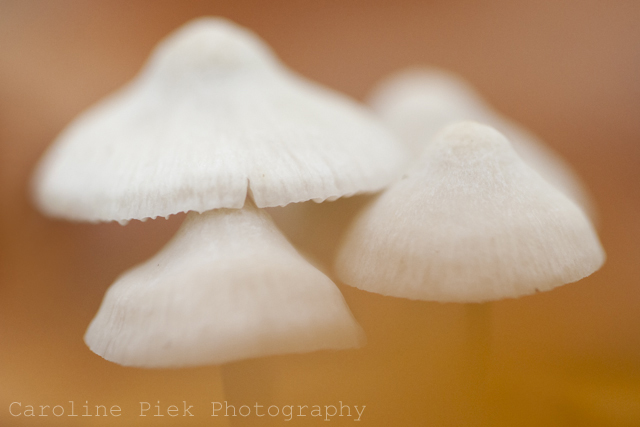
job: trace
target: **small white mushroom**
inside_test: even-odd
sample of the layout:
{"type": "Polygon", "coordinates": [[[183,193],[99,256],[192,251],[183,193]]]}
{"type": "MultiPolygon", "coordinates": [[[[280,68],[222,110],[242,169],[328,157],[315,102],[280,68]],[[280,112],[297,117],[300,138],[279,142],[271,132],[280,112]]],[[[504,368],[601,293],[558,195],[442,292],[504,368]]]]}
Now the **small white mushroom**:
{"type": "Polygon", "coordinates": [[[152,367],[175,367],[222,363],[235,360],[284,353],[294,353],[355,347],[362,343],[364,335],[352,316],[341,294],[332,281],[302,258],[277,229],[267,214],[247,203],[244,209],[216,210],[201,214],[190,212],[174,239],[152,258],[122,275],[108,291],[100,309],[85,335],[85,340],[91,350],[108,360],[127,366],[152,367]]]}
{"type": "Polygon", "coordinates": [[[446,302],[479,302],[526,295],[576,281],[596,271],[604,263],[605,255],[593,227],[580,208],[523,162],[514,151],[505,137],[492,128],[471,121],[446,127],[426,149],[418,164],[398,182],[387,190],[360,214],[348,232],[338,255],[336,268],[339,279],[350,285],[380,294],[416,299],[446,302]]]}
{"type": "Polygon", "coordinates": [[[269,48],[251,32],[223,19],[203,18],[186,25],[159,45],[142,71],[130,84],[82,115],[63,132],[42,161],[35,179],[35,199],[40,208],[50,215],[89,221],[121,221],[169,215],[190,210],[201,212],[218,208],[241,208],[248,193],[259,207],[281,206],[294,202],[331,199],[357,193],[378,191],[392,182],[401,172],[405,159],[404,149],[366,110],[344,96],[303,79],[280,64],[269,48]]]}
{"type": "Polygon", "coordinates": [[[487,124],[495,128],[507,137],[520,157],[540,174],[583,208],[593,221],[596,217],[596,208],[591,196],[579,177],[560,155],[538,138],[522,127],[493,110],[469,84],[454,74],[435,69],[419,68],[397,73],[382,81],[370,96],[370,103],[386,123],[394,130],[413,153],[419,155],[439,131],[447,125],[464,120],[472,120],[487,124]]]}

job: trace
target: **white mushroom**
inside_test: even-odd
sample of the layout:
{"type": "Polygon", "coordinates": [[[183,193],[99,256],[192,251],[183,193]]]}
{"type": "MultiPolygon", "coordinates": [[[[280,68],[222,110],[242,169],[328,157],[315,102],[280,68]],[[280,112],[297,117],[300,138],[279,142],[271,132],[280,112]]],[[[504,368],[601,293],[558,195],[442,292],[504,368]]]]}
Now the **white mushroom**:
{"type": "Polygon", "coordinates": [[[318,201],[382,189],[400,174],[405,158],[403,147],[364,109],[345,97],[303,79],[280,64],[267,46],[252,33],[223,19],[203,18],[188,24],[159,44],[145,68],[131,83],[81,116],[63,132],[42,161],[35,179],[35,199],[43,211],[53,216],[90,221],[122,221],[169,215],[190,210],[201,212],[218,208],[241,208],[248,193],[259,207],[279,206],[312,199],[318,201]]]}
{"type": "Polygon", "coordinates": [[[464,120],[472,120],[488,124],[504,134],[509,140],[520,157],[552,184],[581,206],[594,221],[597,215],[595,205],[588,191],[572,168],[549,146],[525,129],[493,110],[469,84],[454,74],[435,69],[419,68],[397,73],[381,82],[371,95],[370,103],[383,119],[400,137],[416,155],[420,154],[438,132],[447,125],[464,120]]]}
{"type": "Polygon", "coordinates": [[[217,364],[240,359],[278,354],[353,347],[363,342],[363,333],[351,315],[339,290],[328,278],[302,258],[277,229],[267,214],[248,203],[244,209],[210,211],[204,214],[190,213],[173,240],[152,258],[122,275],[108,291],[100,309],[85,335],[85,340],[91,350],[108,360],[129,366],[156,367],[176,367],[206,364],[217,364]]]}
{"type": "Polygon", "coordinates": [[[318,201],[382,189],[398,176],[405,160],[403,148],[367,111],[345,97],[306,81],[285,68],[254,34],[223,19],[209,18],[192,21],[160,44],[139,76],[122,90],[83,114],[63,132],[42,160],[34,180],[36,201],[43,211],[53,216],[92,221],[127,221],[191,211],[176,238],[154,258],[124,274],[110,289],[85,338],[91,349],[109,360],[125,365],[163,367],[215,363],[272,354],[359,346],[362,335],[335,285],[296,253],[258,207],[276,206],[313,199],[318,201]]]}
{"type": "Polygon", "coordinates": [[[593,227],[580,208],[528,166],[518,157],[504,136],[490,127],[471,122],[446,127],[426,149],[418,164],[397,183],[386,191],[361,213],[348,232],[338,257],[336,269],[340,279],[350,285],[373,292],[406,298],[447,302],[479,302],[530,294],[573,282],[591,274],[603,264],[605,256],[593,227]]]}

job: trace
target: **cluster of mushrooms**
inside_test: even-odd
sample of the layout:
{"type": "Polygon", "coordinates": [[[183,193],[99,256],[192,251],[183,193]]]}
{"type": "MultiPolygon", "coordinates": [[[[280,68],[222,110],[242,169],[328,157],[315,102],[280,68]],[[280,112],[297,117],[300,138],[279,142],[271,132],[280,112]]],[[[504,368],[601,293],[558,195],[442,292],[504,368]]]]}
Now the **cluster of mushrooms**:
{"type": "Polygon", "coordinates": [[[254,34],[222,18],[201,18],[186,25],[161,42],[140,74],[123,88],[80,116],[61,134],[42,159],[34,178],[34,197],[39,208],[48,215],[91,222],[142,220],[188,212],[180,230],[157,255],[120,276],[108,291],[84,339],[96,354],[121,365],[144,367],[177,367],[214,364],[267,355],[358,347],[365,337],[333,281],[297,252],[263,208],[308,201],[323,202],[360,193],[380,193],[359,214],[344,237],[333,269],[339,281],[368,291],[405,298],[446,302],[480,302],[522,296],[579,280],[599,269],[606,258],[590,219],[595,213],[586,191],[564,162],[535,138],[488,108],[471,89],[451,75],[429,69],[402,73],[381,84],[371,100],[376,115],[343,96],[305,80],[281,65],[268,47],[254,34]]]}

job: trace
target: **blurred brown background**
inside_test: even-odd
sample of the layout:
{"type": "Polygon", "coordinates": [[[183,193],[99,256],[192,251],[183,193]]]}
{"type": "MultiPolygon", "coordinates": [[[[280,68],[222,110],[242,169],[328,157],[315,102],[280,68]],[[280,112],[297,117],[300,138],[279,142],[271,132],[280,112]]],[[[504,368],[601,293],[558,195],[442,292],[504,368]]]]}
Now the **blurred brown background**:
{"type": "MultiPolygon", "coordinates": [[[[640,426],[640,37],[640,1],[409,1],[338,1],[250,0],[214,1],[0,0],[0,425],[109,425],[170,424],[171,419],[134,418],[139,401],[192,402],[203,414],[179,425],[225,425],[225,420],[209,418],[208,402],[226,398],[317,405],[347,403],[368,406],[361,420],[366,425],[532,425],[640,426]],[[224,369],[226,395],[221,388],[221,370],[215,367],[169,371],[150,371],[121,368],[90,353],[81,338],[105,291],[119,273],[155,253],[177,228],[182,217],[121,226],[69,223],[44,218],[32,208],[28,198],[29,175],[43,150],[75,115],[134,76],[157,41],[187,20],[202,15],[222,15],[252,29],[269,43],[288,66],[310,78],[362,100],[378,79],[402,67],[430,63],[462,74],[500,111],[527,126],[560,152],[583,177],[599,205],[601,238],[609,257],[605,267],[588,279],[544,294],[494,303],[479,314],[492,333],[481,355],[469,354],[469,320],[479,313],[460,305],[407,302],[340,287],[369,337],[369,346],[357,351],[278,357],[238,363],[224,369]],[[69,402],[122,406],[123,417],[95,419],[11,417],[10,402],[35,405],[65,404],[69,402]],[[464,369],[482,364],[480,377],[464,369]]],[[[318,424],[322,420],[292,419],[293,424],[318,424]]],[[[267,420],[252,418],[243,421],[257,425],[267,420]]],[[[335,208],[327,208],[327,215],[340,215],[335,208]]]]}

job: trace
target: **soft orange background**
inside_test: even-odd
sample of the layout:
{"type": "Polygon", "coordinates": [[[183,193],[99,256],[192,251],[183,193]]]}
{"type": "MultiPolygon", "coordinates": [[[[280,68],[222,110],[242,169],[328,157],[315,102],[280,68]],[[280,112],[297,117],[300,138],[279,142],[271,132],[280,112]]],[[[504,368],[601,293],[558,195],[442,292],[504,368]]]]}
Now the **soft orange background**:
{"type": "MultiPolygon", "coordinates": [[[[640,426],[640,95],[640,2],[631,1],[382,1],[144,1],[0,0],[0,426],[72,424],[88,421],[70,418],[25,419],[11,417],[7,408],[13,400],[32,405],[85,404],[120,405],[128,416],[89,420],[96,425],[170,424],[171,418],[134,418],[140,401],[194,404],[201,412],[181,425],[224,425],[226,420],[209,418],[208,402],[227,398],[241,403],[334,404],[368,405],[361,422],[366,425],[525,425],[640,426]],[[588,279],[547,293],[480,306],[445,305],[385,298],[341,286],[346,299],[368,335],[369,344],[361,350],[266,358],[227,366],[169,371],[126,369],[100,359],[85,347],[81,338],[105,291],[119,273],[155,253],[177,228],[182,217],[121,226],[69,223],[45,218],[33,209],[28,200],[28,180],[36,160],[59,131],[79,112],[133,77],[158,39],[191,18],[203,15],[223,15],[253,30],[266,40],[291,69],[362,100],[376,81],[403,66],[429,64],[451,69],[466,77],[498,109],[532,129],[571,162],[593,192],[600,211],[600,234],[609,258],[604,268],[588,279]],[[226,381],[223,395],[220,372],[226,381]]],[[[335,242],[327,240],[327,230],[344,226],[347,210],[358,205],[357,199],[312,209],[318,225],[291,239],[322,261],[330,255],[335,242]]],[[[324,422],[293,418],[292,425],[324,422]]],[[[258,425],[268,420],[247,417],[246,423],[258,425]]]]}

